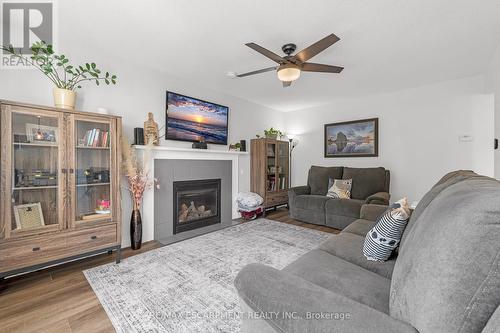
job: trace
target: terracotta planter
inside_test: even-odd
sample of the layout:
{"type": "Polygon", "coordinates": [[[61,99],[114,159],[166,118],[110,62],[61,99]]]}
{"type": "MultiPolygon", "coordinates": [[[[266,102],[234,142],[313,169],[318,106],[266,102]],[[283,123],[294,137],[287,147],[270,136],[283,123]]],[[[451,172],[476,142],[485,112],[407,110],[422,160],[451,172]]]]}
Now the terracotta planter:
{"type": "Polygon", "coordinates": [[[76,98],[76,92],[72,91],[73,90],[62,89],[55,87],[54,86],[53,91],[54,103],[56,107],[60,108],[73,110],[75,106],[76,98]]]}
{"type": "Polygon", "coordinates": [[[141,215],[139,209],[134,209],[132,212],[130,227],[131,247],[133,250],[137,250],[141,248],[142,240],[142,222],[141,215]]]}

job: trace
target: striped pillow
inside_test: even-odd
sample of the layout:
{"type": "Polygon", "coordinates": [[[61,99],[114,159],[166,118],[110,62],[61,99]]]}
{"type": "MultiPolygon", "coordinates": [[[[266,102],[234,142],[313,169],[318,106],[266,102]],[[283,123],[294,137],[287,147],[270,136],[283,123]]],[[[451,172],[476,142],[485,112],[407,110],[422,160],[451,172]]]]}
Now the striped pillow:
{"type": "Polygon", "coordinates": [[[364,255],[368,260],[377,261],[384,261],[388,260],[393,250],[397,248],[398,245],[408,221],[410,214],[410,210],[408,204],[407,199],[403,198],[389,207],[389,209],[378,218],[376,225],[366,234],[363,250],[364,255]]]}

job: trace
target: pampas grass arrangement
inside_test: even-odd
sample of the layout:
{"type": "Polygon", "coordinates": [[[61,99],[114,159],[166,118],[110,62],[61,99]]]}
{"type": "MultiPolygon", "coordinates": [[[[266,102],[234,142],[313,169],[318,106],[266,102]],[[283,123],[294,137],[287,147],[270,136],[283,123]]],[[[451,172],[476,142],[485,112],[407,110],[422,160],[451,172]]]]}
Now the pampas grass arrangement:
{"type": "Polygon", "coordinates": [[[128,189],[132,196],[134,204],[134,210],[135,210],[140,208],[145,191],[155,186],[159,189],[158,180],[150,178],[150,167],[151,153],[153,145],[152,141],[148,140],[142,161],[139,161],[127,138],[123,137],[121,139],[122,149],[123,165],[122,167],[128,182],[128,189]]]}

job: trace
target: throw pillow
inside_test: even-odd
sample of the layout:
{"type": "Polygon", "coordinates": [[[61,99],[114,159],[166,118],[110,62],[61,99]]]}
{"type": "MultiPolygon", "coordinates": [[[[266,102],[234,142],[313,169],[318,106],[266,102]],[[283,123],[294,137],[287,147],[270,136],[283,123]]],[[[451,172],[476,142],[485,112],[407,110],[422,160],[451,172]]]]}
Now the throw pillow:
{"type": "Polygon", "coordinates": [[[328,197],[338,199],[350,199],[351,195],[352,179],[336,179],[333,181],[333,185],[329,188],[327,195],[328,197]]]}
{"type": "Polygon", "coordinates": [[[399,243],[410,216],[410,209],[406,198],[403,198],[390,206],[388,210],[378,218],[376,225],[367,233],[363,248],[363,253],[368,260],[377,261],[385,261],[389,259],[394,249],[396,249],[399,243]]]}

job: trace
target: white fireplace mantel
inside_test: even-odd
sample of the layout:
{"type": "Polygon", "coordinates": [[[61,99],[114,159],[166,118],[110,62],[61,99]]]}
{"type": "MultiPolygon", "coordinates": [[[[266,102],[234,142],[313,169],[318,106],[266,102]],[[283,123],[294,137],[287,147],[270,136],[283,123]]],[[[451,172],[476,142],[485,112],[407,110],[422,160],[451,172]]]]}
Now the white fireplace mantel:
{"type": "MultiPolygon", "coordinates": [[[[149,164],[151,176],[154,178],[155,160],[208,160],[226,160],[232,162],[232,218],[234,219],[239,217],[236,200],[239,187],[239,156],[248,155],[248,152],[207,149],[194,149],[173,147],[161,146],[155,146],[151,149],[150,156],[151,160],[149,164]]],[[[145,192],[142,205],[143,225],[143,241],[154,240],[154,200],[155,190],[145,192]]],[[[134,148],[143,152],[146,150],[146,146],[134,146],[134,148]]]]}

